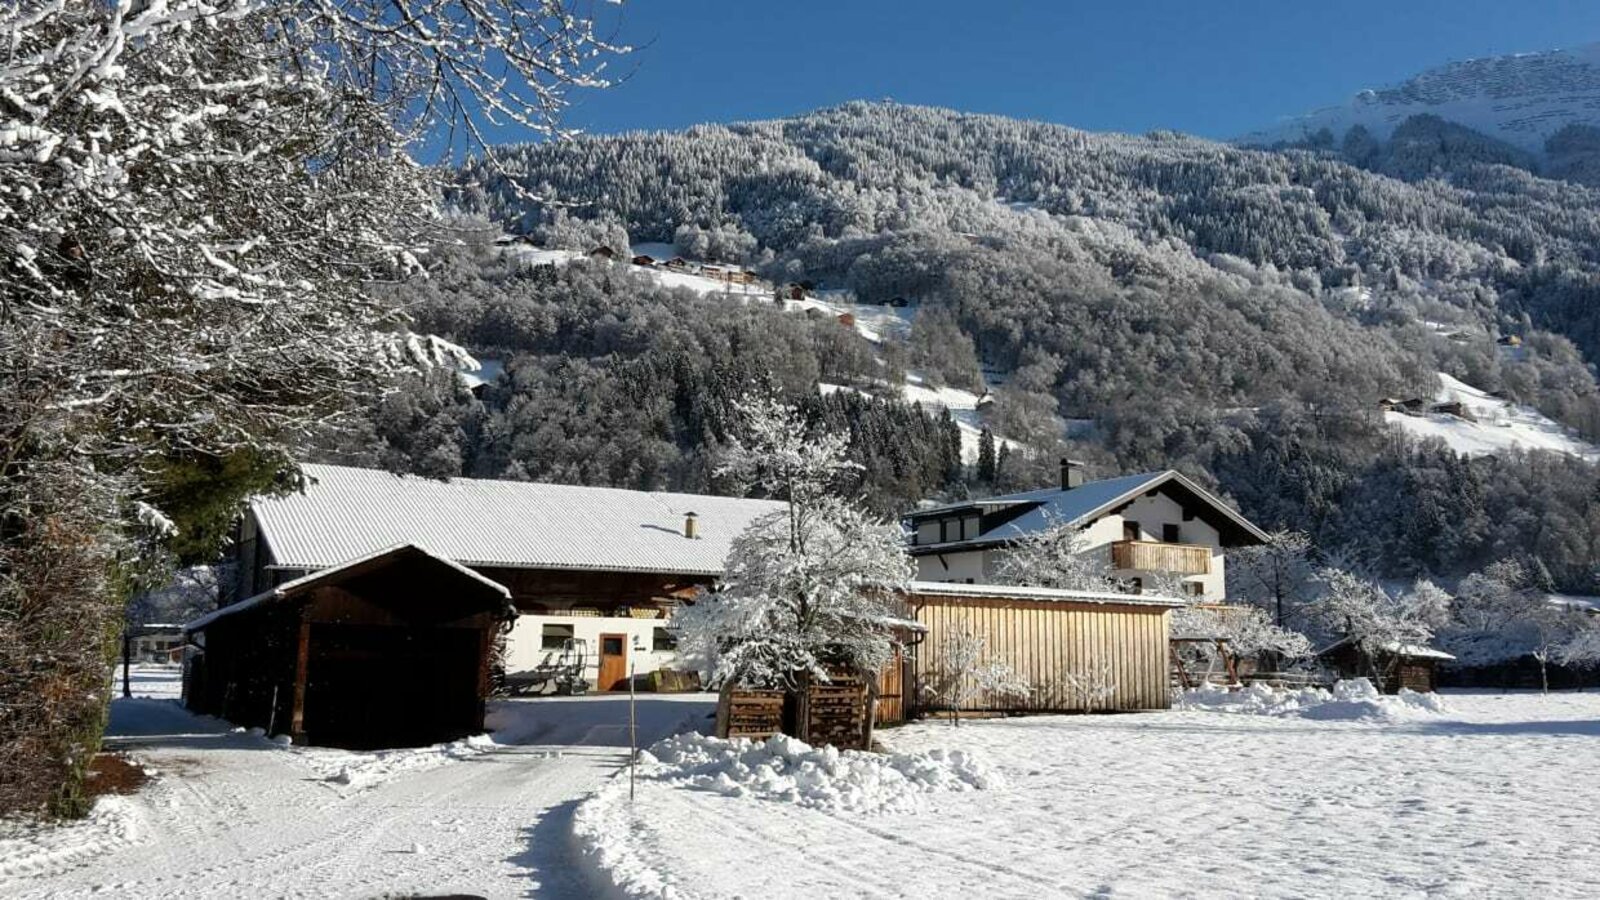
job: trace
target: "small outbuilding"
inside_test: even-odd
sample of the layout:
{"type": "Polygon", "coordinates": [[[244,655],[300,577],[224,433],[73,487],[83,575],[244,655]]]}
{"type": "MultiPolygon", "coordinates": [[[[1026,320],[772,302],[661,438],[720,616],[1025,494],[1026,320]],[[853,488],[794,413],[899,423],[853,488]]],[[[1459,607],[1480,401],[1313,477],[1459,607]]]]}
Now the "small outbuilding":
{"type": "Polygon", "coordinates": [[[297,578],[201,617],[183,627],[192,647],[184,678],[184,700],[190,710],[291,737],[296,742],[363,749],[428,745],[483,731],[494,641],[516,616],[509,589],[499,583],[415,545],[399,545],[297,578]]]}
{"type": "Polygon", "coordinates": [[[1074,712],[1164,709],[1170,707],[1169,610],[1185,605],[1182,599],[1155,595],[1073,591],[988,584],[965,584],[919,581],[911,583],[906,600],[911,618],[926,631],[912,648],[908,696],[925,713],[923,685],[936,681],[951,662],[943,657],[949,635],[964,632],[985,638],[986,661],[1003,663],[1030,685],[1026,696],[997,696],[980,693],[960,708],[965,712],[1074,712]]]}
{"type": "Polygon", "coordinates": [[[1340,678],[1370,677],[1383,693],[1396,694],[1402,688],[1420,692],[1434,692],[1438,686],[1438,667],[1440,663],[1455,660],[1454,656],[1438,649],[1422,645],[1392,643],[1386,644],[1374,652],[1368,652],[1351,640],[1345,638],[1318,653],[1318,660],[1340,678]]]}

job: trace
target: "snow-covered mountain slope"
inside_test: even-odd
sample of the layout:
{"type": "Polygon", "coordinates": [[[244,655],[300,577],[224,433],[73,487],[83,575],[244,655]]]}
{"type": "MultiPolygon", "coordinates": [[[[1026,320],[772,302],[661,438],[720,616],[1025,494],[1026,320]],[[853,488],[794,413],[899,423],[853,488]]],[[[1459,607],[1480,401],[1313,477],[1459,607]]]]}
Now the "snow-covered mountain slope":
{"type": "Polygon", "coordinates": [[[1570,49],[1465,60],[1432,68],[1398,85],[1359,93],[1347,103],[1296,116],[1240,138],[1243,144],[1267,144],[1300,141],[1326,127],[1337,141],[1353,126],[1362,125],[1380,140],[1387,140],[1398,125],[1414,115],[1431,114],[1467,127],[1536,154],[1543,154],[1546,139],[1569,124],[1600,126],[1600,43],[1570,49]]]}
{"type": "Polygon", "coordinates": [[[1564,453],[1588,460],[1600,460],[1600,448],[1577,437],[1569,430],[1530,407],[1496,397],[1440,372],[1440,387],[1435,399],[1439,403],[1460,402],[1470,419],[1443,412],[1428,412],[1416,415],[1393,411],[1385,413],[1385,420],[1415,436],[1441,439],[1454,450],[1468,456],[1489,455],[1516,447],[1525,450],[1544,450],[1564,453]]]}
{"type": "MultiPolygon", "coordinates": [[[[935,414],[942,410],[949,411],[960,432],[962,461],[969,465],[977,464],[982,432],[985,426],[984,420],[979,408],[987,399],[971,392],[947,386],[938,388],[927,386],[920,375],[908,374],[906,382],[900,386],[901,398],[906,402],[920,404],[925,411],[935,414]]],[[[825,395],[844,390],[866,395],[864,391],[846,386],[821,382],[819,389],[825,395]]],[[[1021,449],[1017,442],[995,434],[996,449],[1007,445],[1013,450],[1021,449]]]]}

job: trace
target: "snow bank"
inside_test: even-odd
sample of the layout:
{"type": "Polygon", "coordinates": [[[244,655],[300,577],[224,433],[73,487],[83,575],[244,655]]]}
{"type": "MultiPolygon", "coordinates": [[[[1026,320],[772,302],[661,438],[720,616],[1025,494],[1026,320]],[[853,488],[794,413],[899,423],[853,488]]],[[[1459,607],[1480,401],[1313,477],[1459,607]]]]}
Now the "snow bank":
{"type": "Polygon", "coordinates": [[[751,796],[836,812],[868,813],[905,810],[916,807],[922,794],[940,791],[960,791],[1001,787],[1003,780],[980,760],[963,751],[939,749],[913,754],[880,754],[838,750],[830,746],[815,748],[795,738],[779,734],[762,743],[739,738],[728,740],[686,733],[658,742],[639,757],[650,778],[736,797],[751,796]]]}
{"type": "Polygon", "coordinates": [[[1185,710],[1207,711],[1269,716],[1287,716],[1326,721],[1396,721],[1447,712],[1447,708],[1440,696],[1402,689],[1398,695],[1382,695],[1368,678],[1357,678],[1336,683],[1332,691],[1315,688],[1279,689],[1257,682],[1235,692],[1211,684],[1187,691],[1178,698],[1174,708],[1185,710]]]}
{"type": "MultiPolygon", "coordinates": [[[[742,738],[721,739],[688,732],[658,742],[640,753],[638,777],[644,783],[792,804],[831,813],[867,814],[916,809],[925,793],[980,790],[1004,786],[1000,776],[976,756],[960,750],[934,749],[922,752],[879,754],[814,747],[782,734],[761,743],[742,738]]],[[[696,892],[682,888],[650,849],[661,841],[646,813],[648,802],[636,807],[628,803],[628,782],[625,772],[580,804],[573,815],[572,837],[577,855],[587,863],[594,889],[609,896],[666,900],[695,896],[696,892]]]]}
{"type": "Polygon", "coordinates": [[[0,877],[19,876],[74,864],[82,859],[106,853],[117,847],[137,843],[145,829],[140,808],[130,797],[106,795],[97,799],[91,811],[84,819],[66,823],[0,820],[0,877]]]}

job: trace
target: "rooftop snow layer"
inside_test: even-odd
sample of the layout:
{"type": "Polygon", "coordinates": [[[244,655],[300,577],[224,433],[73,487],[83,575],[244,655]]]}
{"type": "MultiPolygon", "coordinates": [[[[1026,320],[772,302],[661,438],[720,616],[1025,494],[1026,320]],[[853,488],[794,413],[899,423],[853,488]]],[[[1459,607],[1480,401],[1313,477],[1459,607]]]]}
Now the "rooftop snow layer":
{"type": "Polygon", "coordinates": [[[323,569],[399,544],[413,544],[462,565],[631,571],[703,575],[720,575],[732,539],[760,515],[783,508],[780,502],[661,492],[461,478],[445,481],[358,468],[309,464],[302,467],[310,482],[303,493],[254,500],[251,507],[277,567],[301,569],[323,569]],[[697,514],[697,539],[684,537],[685,516],[697,514]]]}

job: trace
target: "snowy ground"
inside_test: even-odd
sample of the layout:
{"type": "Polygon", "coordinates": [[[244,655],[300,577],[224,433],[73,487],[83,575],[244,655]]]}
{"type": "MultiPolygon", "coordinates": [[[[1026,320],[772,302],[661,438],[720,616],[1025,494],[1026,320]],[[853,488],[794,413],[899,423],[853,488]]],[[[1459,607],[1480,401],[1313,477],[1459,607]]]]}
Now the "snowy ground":
{"type": "Polygon", "coordinates": [[[1593,812],[1600,803],[1600,694],[1450,694],[1444,711],[1348,720],[1348,706],[1321,720],[1280,708],[1269,712],[1193,710],[1122,716],[1047,717],[911,726],[885,733],[896,751],[968,750],[1001,777],[988,789],[922,793],[916,811],[866,815],[774,799],[770,792],[731,792],[678,779],[643,781],[631,812],[610,788],[578,813],[580,821],[609,815],[602,855],[642,897],[1157,897],[1190,896],[1343,897],[1590,897],[1600,895],[1600,849],[1593,812]]]}
{"type": "Polygon", "coordinates": [[[1600,448],[1577,437],[1568,429],[1530,407],[1500,399],[1456,379],[1441,373],[1439,390],[1435,399],[1439,402],[1461,401],[1476,421],[1469,421],[1450,415],[1439,413],[1412,415],[1396,412],[1385,412],[1385,420],[1416,436],[1439,438],[1457,452],[1471,456],[1499,453],[1515,446],[1528,450],[1547,450],[1564,453],[1589,460],[1600,460],[1600,448]]]}
{"type": "MultiPolygon", "coordinates": [[[[344,897],[461,893],[492,897],[588,897],[591,892],[570,849],[570,820],[575,802],[619,770],[626,758],[627,696],[518,700],[498,704],[491,717],[495,737],[412,751],[356,753],[316,748],[286,749],[212,719],[192,716],[176,705],[176,669],[136,668],[135,699],[114,702],[109,747],[128,751],[154,772],[152,781],[138,796],[103,798],[88,821],[40,831],[0,828],[0,896],[11,898],[99,896],[129,897],[344,897]]],[[[641,740],[648,741],[704,724],[714,702],[706,695],[640,696],[641,740]]]]}

